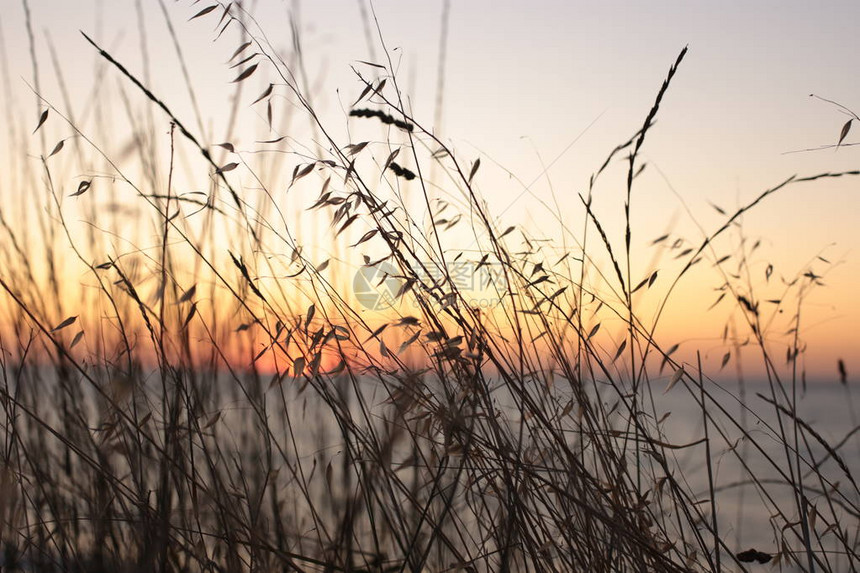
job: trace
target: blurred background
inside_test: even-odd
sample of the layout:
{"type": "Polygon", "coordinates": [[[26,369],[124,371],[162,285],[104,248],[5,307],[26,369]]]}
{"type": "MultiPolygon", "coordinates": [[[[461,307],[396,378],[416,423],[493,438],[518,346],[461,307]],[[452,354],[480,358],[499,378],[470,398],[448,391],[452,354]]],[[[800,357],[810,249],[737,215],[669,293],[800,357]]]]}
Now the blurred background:
{"type": "MultiPolygon", "coordinates": [[[[685,46],[690,49],[666,96],[641,154],[646,164],[632,195],[634,277],[660,270],[654,292],[664,293],[683,265],[675,256],[721,226],[734,211],[789,177],[857,169],[857,131],[850,130],[839,148],[835,147],[851,110],[860,110],[857,37],[852,29],[860,15],[856,2],[834,2],[822,7],[805,2],[641,2],[481,1],[264,1],[240,3],[293,70],[322,120],[344,143],[359,141],[347,114],[363,88],[356,71],[371,79],[377,69],[362,62],[391,65],[412,117],[450,145],[465,162],[482,159],[477,185],[502,228],[515,224],[548,241],[548,260],[562,255],[583,223],[580,195],[609,152],[641,127],[670,66],[685,46]]],[[[266,102],[252,103],[276,78],[264,64],[244,82],[232,83],[243,67],[229,69],[243,37],[234,26],[219,36],[221,8],[193,18],[210,4],[190,1],[122,0],[112,1],[6,0],[0,19],[4,132],[0,137],[0,154],[6,175],[0,182],[0,195],[7,222],[23,226],[34,244],[45,238],[37,222],[45,198],[32,195],[40,155],[47,156],[59,142],[85,144],[56,114],[37,133],[32,133],[46,104],[61,112],[109,158],[157,186],[166,180],[170,121],[111,67],[81,35],[82,30],[144,82],[207,147],[228,140],[281,196],[296,239],[326,257],[326,230],[304,210],[318,191],[285,191],[293,167],[322,149],[322,139],[288,94],[273,98],[273,120],[268,120],[266,102]],[[260,154],[256,142],[284,136],[277,154],[260,154]],[[131,150],[150,145],[149,165],[131,150]]],[[[790,186],[768,198],[724,235],[712,257],[728,254],[746,262],[743,279],[757,300],[782,299],[787,283],[810,272],[815,277],[804,290],[800,335],[806,346],[804,362],[810,378],[837,380],[837,359],[845,359],[849,377],[860,368],[860,306],[855,292],[860,276],[859,181],[851,177],[790,186]]],[[[743,341],[743,313],[733,301],[716,302],[726,279],[704,260],[674,289],[654,335],[666,345],[680,343],[679,356],[692,361],[696,348],[716,364],[725,353],[724,328],[735,323],[743,341]]],[[[87,233],[86,214],[112,212],[132,230],[138,221],[129,192],[115,191],[104,159],[80,163],[68,148],[50,159],[63,176],[65,196],[96,175],[93,189],[70,207],[68,222],[74,233],[87,233]]],[[[618,250],[623,249],[625,164],[618,160],[594,189],[594,208],[618,250]]],[[[174,185],[179,191],[205,193],[209,182],[193,150],[178,147],[174,185]]],[[[775,355],[783,357],[797,307],[796,298],[781,305],[772,325],[775,355]]],[[[153,226],[127,242],[145,246],[158,230],[153,226]]],[[[456,204],[441,182],[433,194],[456,204]]],[[[253,177],[236,174],[237,184],[254,187],[253,177]]],[[[216,160],[230,161],[225,149],[212,147],[216,160]]],[[[659,296],[640,303],[656,312],[659,296]]],[[[60,282],[77,284],[82,277],[71,273],[60,282]]],[[[131,248],[117,237],[117,252],[131,248]]]]}

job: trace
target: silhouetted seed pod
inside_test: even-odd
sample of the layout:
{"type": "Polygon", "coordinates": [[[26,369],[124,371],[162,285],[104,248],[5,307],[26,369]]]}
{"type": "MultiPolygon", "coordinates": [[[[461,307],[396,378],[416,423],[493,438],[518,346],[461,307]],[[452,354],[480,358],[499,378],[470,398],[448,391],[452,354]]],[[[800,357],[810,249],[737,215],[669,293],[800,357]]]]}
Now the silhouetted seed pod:
{"type": "Polygon", "coordinates": [[[748,549],[748,550],[741,552],[736,555],[737,559],[741,562],[747,563],[756,562],[763,564],[767,563],[772,560],[772,555],[753,549],[748,549]]]}

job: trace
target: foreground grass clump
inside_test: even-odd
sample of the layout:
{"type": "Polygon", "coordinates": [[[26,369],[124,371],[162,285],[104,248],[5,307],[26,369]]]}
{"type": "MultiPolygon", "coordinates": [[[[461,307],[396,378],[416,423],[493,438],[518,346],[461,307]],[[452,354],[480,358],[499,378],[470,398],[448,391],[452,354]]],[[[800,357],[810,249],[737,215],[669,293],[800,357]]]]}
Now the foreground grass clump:
{"type": "MultiPolygon", "coordinates": [[[[798,415],[800,340],[788,343],[787,366],[777,365],[768,345],[769,312],[717,248],[746,212],[784,187],[848,174],[791,177],[736,211],[719,228],[677,254],[681,265],[666,280],[656,319],[638,311],[639,295],[656,288],[657,270],[633,276],[632,190],[642,164],[638,156],[686,50],[676,58],[642,127],[612,151],[576,199],[582,216],[572,249],[553,257],[528,230],[499,225],[477,190],[480,161],[466,162],[407,110],[391,63],[367,65],[358,75],[360,95],[349,114],[356,130],[375,134],[366,140],[337,141],[292,73],[302,62],[284,62],[236,8],[226,8],[222,24],[242,31],[237,85],[270,72],[274,82],[260,96],[272,134],[259,149],[284,151],[272,110],[286,99],[310,120],[315,139],[282,182],[273,168],[257,169],[232,142],[209,145],[115,57],[88,39],[115,73],[153,104],[159,129],[171,125],[164,169],[152,163],[152,130],[142,130],[135,176],[91,134],[47,101],[37,131],[61,121],[74,135],[81,170],[95,173],[77,180],[55,171],[62,145],[43,155],[32,183],[46,200],[37,218],[45,238],[38,266],[19,229],[2,219],[7,326],[2,335],[0,518],[3,570],[54,571],[744,571],[772,562],[785,569],[841,571],[858,568],[859,493],[846,452],[855,442],[829,443],[798,415]],[[710,379],[701,359],[684,365],[655,339],[659,318],[676,285],[703,259],[716,263],[726,304],[736,304],[766,372],[768,393],[756,406],[710,379]],[[592,191],[618,159],[626,170],[623,237],[611,237],[592,208],[592,191]],[[180,150],[193,153],[210,182],[207,193],[176,192],[180,150]],[[317,191],[306,216],[327,226],[301,228],[283,206],[283,188],[317,191]],[[109,177],[114,198],[137,207],[135,232],[115,213],[87,207],[109,177]],[[659,400],[667,389],[700,423],[672,433],[659,400]],[[466,258],[492,306],[482,309],[453,271],[466,258]],[[729,480],[717,476],[718,461],[738,470],[729,480]],[[76,208],[88,222],[81,233],[68,213],[76,208]],[[61,284],[60,276],[78,276],[87,271],[81,286],[61,284]],[[727,512],[731,499],[750,509],[727,512]],[[623,326],[609,339],[607,322],[623,326]]],[[[800,302],[819,277],[804,275],[785,288],[800,302]]],[[[293,151],[271,155],[276,163],[300,155],[293,151]]]]}

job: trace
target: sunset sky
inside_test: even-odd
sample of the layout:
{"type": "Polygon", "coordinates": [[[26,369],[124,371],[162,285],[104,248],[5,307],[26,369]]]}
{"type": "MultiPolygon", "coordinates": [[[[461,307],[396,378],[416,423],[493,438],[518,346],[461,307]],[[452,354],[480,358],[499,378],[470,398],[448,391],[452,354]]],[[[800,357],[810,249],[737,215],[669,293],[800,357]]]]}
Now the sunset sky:
{"type": "MultiPolygon", "coordinates": [[[[689,47],[641,153],[648,165],[634,188],[632,207],[640,276],[658,267],[666,284],[680,267],[650,242],[666,232],[696,244],[725,221],[713,204],[730,213],[788,177],[857,169],[860,164],[860,125],[854,125],[839,149],[808,150],[836,144],[848,116],[835,105],[809,96],[815,94],[860,112],[860,41],[855,29],[860,19],[860,2],[806,2],[608,1],[604,2],[476,0],[450,2],[444,63],[440,54],[444,3],[440,0],[375,0],[346,0],[283,1],[244,2],[274,45],[286,53],[292,49],[291,17],[298,29],[315,105],[341,134],[348,111],[361,89],[350,66],[367,71],[358,60],[388,64],[373,22],[373,13],[415,117],[450,143],[464,164],[482,158],[477,185],[494,216],[548,238],[561,236],[556,217],[540,203],[579,207],[576,193],[585,193],[589,178],[613,147],[639,130],[671,65],[685,46],[689,47]],[[445,71],[440,93],[437,81],[441,62],[445,71]]],[[[86,32],[134,73],[144,75],[139,12],[143,14],[151,87],[188,126],[198,127],[161,7],[176,30],[210,143],[220,142],[237,72],[224,65],[237,46],[237,35],[228,33],[213,43],[220,10],[189,22],[189,18],[212,2],[141,0],[28,0],[37,49],[41,95],[61,110],[66,104],[50,58],[49,41],[54,44],[73,108],[88,118],[96,69],[113,89],[124,83],[114,70],[106,69],[78,31],[86,32]]],[[[743,218],[743,234],[762,243],[750,260],[763,299],[779,296],[778,277],[790,279],[809,271],[822,276],[825,287],[814,289],[805,303],[802,332],[809,346],[810,371],[835,378],[837,358],[846,360],[849,375],[860,379],[860,229],[860,177],[788,186],[743,218]],[[775,265],[770,286],[764,282],[767,264],[775,265]]],[[[721,354],[719,337],[732,305],[706,311],[717,298],[721,279],[712,269],[700,268],[678,290],[658,332],[659,340],[721,354]]],[[[6,0],[0,18],[5,70],[0,100],[29,135],[41,111],[28,85],[34,82],[22,1],[6,0]]],[[[619,248],[623,242],[624,165],[618,165],[595,191],[595,208],[619,248]]],[[[237,145],[265,138],[265,108],[249,106],[273,78],[258,71],[243,90],[237,145]]],[[[29,150],[13,149],[8,137],[0,138],[4,163],[39,155],[37,136],[31,136],[29,150]]],[[[46,127],[49,146],[67,133],[54,123],[46,127]]],[[[0,184],[4,203],[17,198],[8,181],[0,184]]],[[[735,231],[721,244],[727,255],[740,239],[735,231]]],[[[116,122],[117,145],[126,138],[123,123],[116,122]]],[[[159,128],[167,132],[167,118],[155,113],[159,128]]],[[[582,219],[564,220],[574,232],[582,219]]]]}

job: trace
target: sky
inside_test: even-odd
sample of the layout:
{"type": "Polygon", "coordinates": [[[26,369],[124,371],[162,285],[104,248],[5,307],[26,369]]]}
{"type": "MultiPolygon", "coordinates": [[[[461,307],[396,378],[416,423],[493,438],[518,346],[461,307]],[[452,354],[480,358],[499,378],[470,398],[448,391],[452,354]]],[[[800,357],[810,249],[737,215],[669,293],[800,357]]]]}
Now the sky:
{"type": "MultiPolygon", "coordinates": [[[[299,33],[315,104],[343,131],[344,116],[360,90],[353,69],[369,70],[359,60],[386,63],[380,33],[415,116],[449,143],[465,161],[483,160],[478,185],[495,216],[551,238],[560,236],[557,217],[543,205],[559,201],[564,222],[576,226],[564,214],[611,149],[640,128],[669,69],[683,48],[688,48],[641,154],[647,165],[632,196],[634,242],[641,253],[635,273],[644,276],[657,265],[671,275],[671,254],[649,244],[664,232],[696,243],[726,220],[713,206],[730,213],[788,177],[856,169],[860,158],[860,126],[854,126],[839,149],[833,148],[848,117],[837,106],[809,95],[814,94],[860,112],[860,43],[854,27],[860,19],[860,2],[838,1],[820,5],[808,2],[607,1],[603,2],[450,0],[446,17],[444,0],[341,0],[295,1],[261,0],[245,3],[275,47],[291,50],[291,19],[299,33]]],[[[85,117],[98,115],[92,104],[96,73],[105,73],[110,87],[122,84],[116,74],[98,67],[98,57],[78,31],[86,32],[135,72],[148,75],[154,91],[187,123],[208,132],[209,143],[218,142],[237,72],[224,65],[238,44],[229,33],[214,42],[217,12],[189,21],[208,2],[140,0],[28,0],[39,63],[41,95],[61,108],[66,102],[47,48],[53,43],[72,107],[85,117]],[[200,110],[197,122],[163,12],[174,26],[200,110]],[[141,58],[141,45],[147,46],[148,62],[141,58]]],[[[860,305],[855,294],[860,275],[860,178],[788,186],[743,217],[743,235],[762,244],[749,258],[756,283],[775,298],[781,289],[763,279],[768,263],[774,266],[773,282],[813,271],[826,286],[813,290],[804,303],[803,330],[813,370],[832,375],[839,357],[860,374],[860,305]]],[[[669,307],[660,332],[666,342],[708,348],[721,355],[719,336],[732,307],[708,313],[722,279],[711,271],[697,269],[669,307]]],[[[30,86],[34,84],[22,1],[5,0],[0,19],[9,84],[2,95],[5,107],[33,127],[39,113],[30,86]]],[[[623,168],[609,174],[595,192],[595,208],[614,238],[623,233],[623,168]]],[[[271,79],[258,72],[242,94],[238,141],[250,142],[265,129],[264,110],[249,104],[271,79]]],[[[733,230],[722,249],[738,248],[742,237],[733,230]]],[[[7,161],[14,151],[6,138],[0,144],[7,161]]],[[[122,142],[125,127],[119,122],[111,126],[122,142]]],[[[0,194],[15,193],[7,182],[0,194]]]]}

